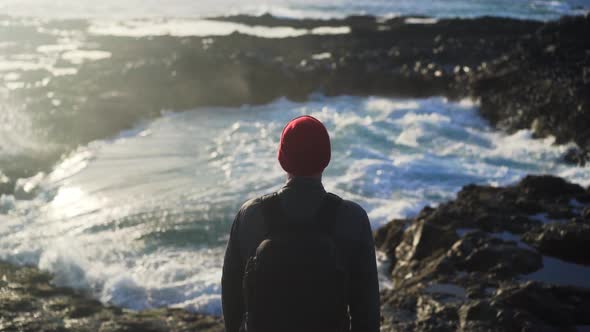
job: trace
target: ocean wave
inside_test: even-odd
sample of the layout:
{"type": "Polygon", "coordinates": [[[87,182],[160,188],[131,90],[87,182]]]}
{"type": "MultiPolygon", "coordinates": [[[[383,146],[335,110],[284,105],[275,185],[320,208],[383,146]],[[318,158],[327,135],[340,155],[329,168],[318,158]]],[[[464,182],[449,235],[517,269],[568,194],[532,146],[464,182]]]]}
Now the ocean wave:
{"type": "Polygon", "coordinates": [[[554,146],[552,138],[535,140],[528,129],[509,135],[493,131],[477,112],[477,103],[467,100],[456,103],[443,98],[405,99],[313,96],[307,103],[294,103],[283,99],[267,105],[232,108],[209,108],[179,113],[168,113],[152,121],[146,121],[109,139],[95,141],[78,149],[58,163],[52,171],[18,182],[33,195],[25,201],[8,195],[0,198],[0,258],[21,264],[34,264],[53,273],[57,284],[90,290],[101,301],[135,309],[174,306],[220,315],[220,276],[224,248],[232,220],[241,203],[250,198],[278,189],[284,180],[284,173],[276,161],[277,142],[284,123],[296,116],[309,113],[324,122],[330,131],[334,152],[324,180],[327,189],[360,203],[368,212],[374,229],[391,219],[412,216],[426,205],[434,205],[452,198],[461,187],[469,183],[501,185],[511,183],[530,173],[553,173],[584,185],[590,184],[589,169],[562,164],[560,158],[568,146],[554,146]]]}

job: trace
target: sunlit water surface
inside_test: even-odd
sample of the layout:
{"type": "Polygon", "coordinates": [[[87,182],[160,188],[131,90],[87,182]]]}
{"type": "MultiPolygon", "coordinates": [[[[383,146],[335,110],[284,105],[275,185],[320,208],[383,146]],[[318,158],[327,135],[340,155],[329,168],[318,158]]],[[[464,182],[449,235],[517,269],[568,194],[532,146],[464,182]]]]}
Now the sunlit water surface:
{"type": "Polygon", "coordinates": [[[280,100],[268,105],[235,109],[202,109],[180,113],[165,113],[158,119],[140,124],[114,138],[94,142],[76,151],[59,163],[51,173],[20,181],[18,195],[32,195],[32,201],[6,196],[0,197],[0,258],[23,264],[34,264],[55,274],[57,284],[89,289],[102,301],[136,309],[163,306],[177,306],[216,314],[220,313],[220,279],[223,253],[231,222],[241,203],[250,198],[279,189],[285,177],[276,160],[277,142],[284,124],[297,115],[311,114],[325,123],[330,132],[333,145],[333,159],[325,175],[325,187],[345,198],[359,202],[368,212],[374,229],[394,217],[412,216],[424,206],[451,199],[462,186],[469,183],[501,185],[511,183],[530,173],[552,173],[585,185],[590,184],[588,168],[566,166],[558,161],[567,146],[552,146],[553,139],[533,140],[528,130],[509,135],[493,131],[477,114],[476,106],[470,101],[451,103],[442,98],[415,100],[348,97],[328,98],[318,96],[303,104],[280,100]]]}

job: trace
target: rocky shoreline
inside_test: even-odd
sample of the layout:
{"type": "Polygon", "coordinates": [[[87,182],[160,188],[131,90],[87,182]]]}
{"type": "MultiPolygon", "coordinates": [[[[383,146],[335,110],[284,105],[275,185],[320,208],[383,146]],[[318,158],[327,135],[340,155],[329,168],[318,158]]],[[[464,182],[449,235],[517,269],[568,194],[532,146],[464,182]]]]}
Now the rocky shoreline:
{"type": "Polygon", "coordinates": [[[590,241],[590,190],[551,176],[528,176],[517,184],[507,187],[494,187],[470,185],[463,188],[455,200],[441,205],[435,209],[426,206],[416,218],[392,221],[376,232],[376,245],[392,259],[391,272],[393,288],[382,292],[384,331],[576,331],[581,326],[590,326],[590,263],[586,255],[590,241]]]}
{"type": "Polygon", "coordinates": [[[17,178],[29,177],[48,169],[64,154],[93,140],[114,135],[143,119],[157,117],[164,110],[181,110],[212,106],[233,107],[245,104],[264,104],[281,97],[297,101],[305,100],[310,94],[413,97],[444,96],[454,99],[470,97],[480,101],[482,115],[498,128],[509,131],[532,128],[539,137],[553,135],[559,143],[574,141],[580,147],[568,154],[567,161],[584,164],[590,148],[589,132],[585,127],[590,121],[590,45],[586,36],[590,31],[590,17],[573,17],[547,23],[502,18],[440,19],[399,17],[385,20],[368,16],[361,16],[329,20],[288,20],[265,15],[260,17],[238,16],[212,19],[260,27],[281,27],[305,29],[346,27],[350,33],[326,34],[307,34],[286,38],[265,38],[238,33],[212,37],[180,36],[121,37],[88,33],[90,22],[78,20],[28,22],[4,17],[5,24],[0,27],[0,41],[8,58],[27,58],[53,43],[57,49],[64,35],[80,44],[80,51],[104,58],[92,61],[81,61],[58,58],[51,69],[15,70],[12,74],[19,79],[0,84],[0,91],[17,111],[29,114],[36,127],[44,128],[41,139],[48,143],[45,150],[14,157],[3,164],[2,171],[8,180],[0,181],[0,192],[11,194],[17,178]],[[73,74],[57,74],[65,70],[75,70],[73,74]],[[21,88],[6,89],[9,85],[21,88]]]}
{"type": "Polygon", "coordinates": [[[107,332],[111,331],[124,332],[176,332],[187,331],[220,332],[224,330],[222,323],[219,318],[193,313],[189,313],[181,309],[166,308],[149,310],[137,312],[102,304],[86,295],[67,288],[57,287],[51,284],[52,276],[35,268],[29,267],[17,267],[0,261],[0,331],[7,332],[56,332],[60,331],[91,332],[107,332]]]}
{"type": "MultiPolygon", "coordinates": [[[[469,97],[480,100],[481,114],[499,129],[509,131],[532,128],[537,136],[555,135],[557,143],[575,142],[578,147],[565,156],[571,163],[586,164],[590,154],[590,42],[590,16],[569,18],[547,23],[498,18],[458,19],[396,18],[385,20],[363,16],[337,20],[286,20],[267,16],[257,17],[237,16],[216,19],[262,27],[284,26],[302,29],[347,26],[351,33],[270,39],[236,33],[215,37],[120,37],[88,35],[82,39],[84,49],[108,52],[109,58],[79,64],[74,75],[56,75],[46,69],[17,71],[24,87],[9,91],[0,86],[0,92],[45,128],[51,150],[15,158],[1,167],[0,194],[13,194],[16,180],[49,169],[63,154],[91,141],[113,135],[143,119],[159,116],[163,110],[182,110],[205,106],[231,106],[266,103],[280,97],[304,101],[310,94],[413,97],[444,96],[454,99],[469,97]]],[[[530,176],[511,187],[466,186],[453,201],[434,208],[427,207],[414,219],[394,220],[376,232],[376,245],[392,259],[391,276],[395,287],[382,293],[384,331],[576,331],[577,327],[590,325],[590,290],[579,275],[590,266],[587,255],[590,236],[590,190],[551,176],[530,176]],[[548,268],[557,269],[567,284],[567,269],[574,269],[570,285],[556,284],[548,268]]],[[[0,267],[0,331],[222,331],[221,320],[173,308],[134,312],[102,304],[81,293],[51,285],[51,276],[30,267],[17,267],[2,263],[0,267]]],[[[5,17],[11,24],[0,25],[0,41],[10,54],[34,53],[39,46],[57,42],[58,36],[51,31],[69,31],[73,36],[89,29],[86,21],[55,21],[18,24],[5,17]],[[13,42],[24,36],[25,43],[13,42]]],[[[56,67],[73,66],[60,59],[56,67]]]]}
{"type": "MultiPolygon", "coordinates": [[[[426,207],[415,218],[391,221],[375,232],[376,246],[391,259],[390,273],[393,287],[381,291],[383,331],[577,331],[581,327],[590,325],[590,264],[587,253],[590,248],[590,190],[551,176],[529,176],[513,186],[499,187],[467,185],[455,199],[436,208],[426,207]]],[[[171,308],[156,309],[136,312],[102,304],[87,295],[70,289],[57,287],[51,284],[52,276],[33,267],[18,267],[0,262],[0,331],[223,331],[222,321],[218,318],[171,308]]]]}

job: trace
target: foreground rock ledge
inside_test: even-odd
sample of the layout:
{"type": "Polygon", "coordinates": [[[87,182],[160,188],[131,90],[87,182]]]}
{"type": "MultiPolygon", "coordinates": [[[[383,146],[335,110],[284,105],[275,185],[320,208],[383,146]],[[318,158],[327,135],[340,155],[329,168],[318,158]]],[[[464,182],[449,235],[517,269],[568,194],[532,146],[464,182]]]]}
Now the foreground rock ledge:
{"type": "Polygon", "coordinates": [[[123,331],[127,332],[192,331],[215,332],[224,331],[221,321],[217,318],[200,314],[190,313],[181,309],[158,309],[139,312],[131,311],[112,306],[104,305],[97,301],[69,289],[56,287],[50,284],[51,275],[30,267],[18,267],[5,263],[0,262],[0,331],[38,332],[79,331],[98,332],[123,331]]]}
{"type": "Polygon", "coordinates": [[[578,327],[590,325],[590,262],[587,257],[590,240],[590,190],[553,176],[528,176],[515,185],[501,188],[471,185],[463,187],[456,200],[441,205],[435,209],[427,207],[414,219],[394,220],[375,233],[377,247],[390,256],[393,288],[381,292],[383,331],[577,331],[578,327]],[[547,277],[555,262],[559,263],[556,273],[547,277]]]}
{"type": "MultiPolygon", "coordinates": [[[[536,281],[532,276],[542,272],[548,259],[556,259],[582,268],[575,271],[590,271],[590,264],[586,254],[590,248],[590,190],[553,176],[528,176],[515,185],[501,188],[471,185],[463,188],[455,200],[434,208],[427,207],[415,218],[392,221],[377,231],[375,237],[377,247],[388,255],[392,262],[390,271],[394,288],[381,291],[382,331],[576,331],[579,326],[590,325],[590,289],[583,285],[554,284],[536,281]]],[[[103,331],[155,331],[224,331],[220,318],[168,308],[135,312],[103,304],[75,291],[51,285],[52,276],[31,267],[17,267],[0,261],[0,331],[103,331]]],[[[561,272],[565,276],[569,271],[565,269],[561,272]]]]}

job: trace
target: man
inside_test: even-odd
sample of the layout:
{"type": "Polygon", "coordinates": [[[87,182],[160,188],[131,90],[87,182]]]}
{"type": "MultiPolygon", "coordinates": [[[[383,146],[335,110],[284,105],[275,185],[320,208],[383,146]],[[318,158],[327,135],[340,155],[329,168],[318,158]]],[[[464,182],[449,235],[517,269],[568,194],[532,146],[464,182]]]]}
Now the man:
{"type": "MultiPolygon", "coordinates": [[[[292,297],[301,297],[317,279],[318,285],[324,277],[314,269],[332,265],[321,263],[313,267],[311,262],[324,254],[312,246],[325,240],[309,240],[308,233],[319,233],[319,223],[325,223],[326,233],[336,249],[337,263],[344,271],[346,283],[340,294],[345,302],[345,310],[340,313],[345,322],[331,330],[359,332],[378,332],[380,323],[379,294],[374,245],[369,220],[365,211],[356,203],[340,199],[334,195],[326,193],[321,182],[322,174],[329,163],[331,155],[330,139],[327,130],[320,121],[310,116],[301,116],[290,121],[283,130],[278,151],[278,159],[282,167],[287,173],[288,181],[277,193],[248,201],[242,206],[233,223],[224,261],[222,281],[222,301],[226,332],[268,330],[284,331],[297,330],[293,324],[310,319],[308,307],[317,307],[318,303],[329,303],[330,299],[322,299],[324,289],[339,282],[325,283],[314,294],[319,294],[314,298],[305,300],[307,305],[300,305],[284,316],[279,307],[290,301],[292,297]],[[284,264],[276,261],[266,268],[275,268],[276,279],[272,274],[264,283],[258,282],[257,288],[247,296],[245,274],[257,262],[252,257],[261,255],[264,250],[277,250],[275,244],[274,249],[260,249],[262,242],[269,237],[269,228],[306,229],[294,237],[295,231],[284,232],[284,237],[274,235],[274,240],[291,236],[301,241],[289,243],[304,256],[307,248],[318,251],[302,259],[304,268],[311,271],[286,271],[293,278],[282,279],[284,284],[270,291],[261,289],[270,287],[297,259],[286,259],[284,264]],[[252,298],[258,297],[256,306],[270,305],[259,301],[272,301],[273,294],[279,297],[277,302],[256,314],[260,324],[278,317],[289,317],[281,328],[252,328],[253,313],[256,308],[245,308],[249,305],[254,306],[252,298]],[[275,216],[267,212],[272,200],[276,203],[275,216]],[[303,286],[302,278],[313,278],[311,285],[303,286]],[[287,220],[279,226],[278,219],[287,220]]],[[[323,305],[318,319],[337,309],[337,305],[323,305]]],[[[317,330],[300,328],[301,332],[317,330]]],[[[263,260],[258,256],[258,265],[263,260]]]]}

